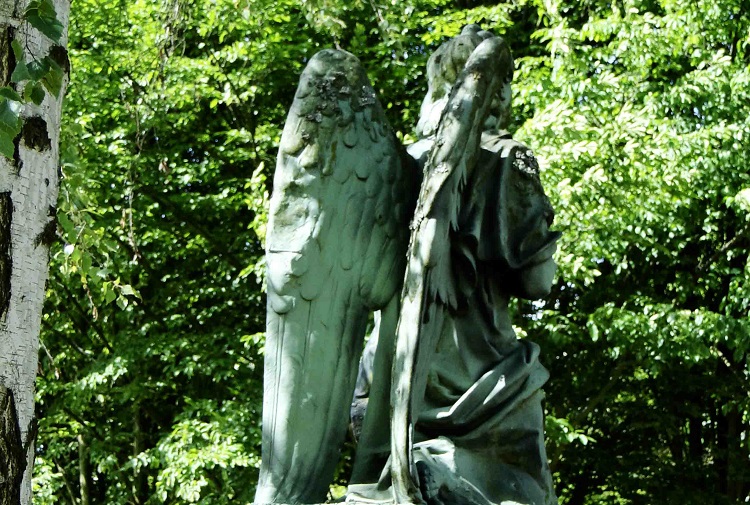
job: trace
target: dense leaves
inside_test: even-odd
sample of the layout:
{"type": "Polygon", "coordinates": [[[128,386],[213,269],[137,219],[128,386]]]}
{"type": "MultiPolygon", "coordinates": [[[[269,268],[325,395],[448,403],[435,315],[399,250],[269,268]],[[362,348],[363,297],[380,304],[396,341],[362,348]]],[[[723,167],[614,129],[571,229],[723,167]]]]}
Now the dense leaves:
{"type": "Polygon", "coordinates": [[[530,333],[548,341],[547,353],[556,348],[549,409],[597,441],[593,445],[557,447],[552,456],[561,492],[573,503],[690,502],[744,501],[749,491],[748,442],[748,304],[743,291],[748,270],[748,213],[737,202],[741,190],[750,186],[750,176],[744,154],[748,148],[747,102],[743,99],[748,83],[747,21],[740,2],[654,3],[636,1],[593,12],[561,3],[550,15],[550,29],[537,32],[554,53],[551,59],[521,61],[523,95],[535,112],[518,133],[537,149],[548,169],[545,173],[565,236],[561,245],[559,288],[530,333]]]}
{"type": "Polygon", "coordinates": [[[547,388],[549,454],[563,504],[670,503],[737,503],[750,495],[748,348],[750,344],[750,171],[745,160],[750,140],[750,5],[740,0],[586,2],[526,0],[510,3],[434,0],[340,2],[333,0],[148,0],[105,2],[82,0],[73,3],[69,45],[72,72],[66,107],[58,244],[54,246],[40,365],[38,407],[40,422],[35,488],[38,503],[250,503],[258,468],[264,310],[261,267],[267,193],[281,128],[303,65],[319,49],[338,45],[360,56],[398,134],[409,142],[425,89],[424,67],[429,53],[472,21],[507,37],[516,56],[514,131],[538,154],[545,186],[557,210],[556,226],[565,232],[558,255],[559,275],[553,294],[543,303],[519,304],[516,319],[520,332],[541,343],[552,378],[547,388]]]}

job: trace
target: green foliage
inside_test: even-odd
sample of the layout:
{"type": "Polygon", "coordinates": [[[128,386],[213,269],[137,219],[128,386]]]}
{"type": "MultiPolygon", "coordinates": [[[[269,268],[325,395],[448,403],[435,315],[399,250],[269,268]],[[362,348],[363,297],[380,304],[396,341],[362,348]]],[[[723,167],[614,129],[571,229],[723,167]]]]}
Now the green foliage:
{"type": "MultiPolygon", "coordinates": [[[[249,202],[245,187],[264,183],[260,174],[253,180],[255,165],[272,164],[273,156],[268,136],[255,126],[253,110],[265,110],[265,103],[247,83],[262,78],[246,74],[248,48],[244,47],[245,28],[258,20],[248,19],[219,42],[211,6],[144,2],[105,5],[78,1],[71,22],[70,56],[74,70],[66,103],[59,224],[62,243],[52,248],[52,272],[43,340],[42,366],[44,373],[38,392],[41,417],[39,459],[48,487],[59,490],[50,501],[70,499],[65,490],[72,487],[79,494],[79,461],[89,462],[90,500],[103,503],[188,502],[223,503],[248,494],[257,462],[261,364],[257,343],[240,341],[240,335],[262,332],[264,311],[256,277],[239,275],[246,266],[258,263],[262,250],[252,224],[262,200],[249,202]]],[[[280,97],[270,99],[281,114],[280,97]]],[[[231,2],[215,7],[230,10],[231,2]]]]}
{"type": "MultiPolygon", "coordinates": [[[[20,114],[24,105],[32,103],[38,106],[43,102],[46,90],[58,99],[64,78],[64,70],[48,55],[39,59],[35,58],[26,62],[26,55],[21,44],[17,39],[13,39],[11,45],[15,63],[8,85],[0,87],[0,154],[9,159],[13,158],[15,149],[14,140],[21,131],[22,125],[20,114]]],[[[59,42],[62,36],[63,26],[57,18],[54,6],[50,0],[33,0],[29,4],[21,20],[37,29],[55,43],[59,42]]]]}
{"type": "Polygon", "coordinates": [[[56,42],[60,40],[63,30],[63,25],[57,18],[54,6],[51,0],[32,0],[28,5],[24,14],[25,20],[32,26],[41,32],[53,41],[56,42]]]}
{"type": "Polygon", "coordinates": [[[19,114],[20,106],[14,97],[18,95],[11,88],[4,87],[0,96],[0,153],[9,158],[13,158],[15,147],[13,140],[21,131],[22,123],[19,114]]]}
{"type": "MultiPolygon", "coordinates": [[[[559,280],[545,303],[519,303],[516,323],[527,337],[539,342],[553,377],[547,387],[549,454],[562,504],[740,502],[748,496],[750,310],[750,177],[746,159],[750,134],[749,6],[740,0],[578,2],[530,0],[508,3],[437,0],[382,1],[154,0],[103,2],[80,0],[72,8],[70,51],[73,71],[66,105],[59,212],[60,244],[55,244],[43,334],[38,395],[40,426],[35,486],[38,503],[74,503],[82,494],[81,476],[89,483],[89,503],[250,503],[258,466],[263,334],[262,255],[268,193],[281,128],[304,64],[317,50],[337,44],[361,57],[398,136],[409,141],[426,87],[423,68],[431,51],[471,21],[505,36],[516,56],[513,130],[538,153],[544,183],[557,211],[556,226],[565,232],[558,252],[559,280]]],[[[23,63],[33,86],[0,88],[0,149],[19,132],[17,105],[55,87],[32,73],[44,63],[23,63]]]]}
{"type": "Polygon", "coordinates": [[[234,503],[238,500],[251,503],[254,488],[230,478],[230,472],[237,472],[249,467],[253,468],[259,466],[259,454],[247,454],[245,443],[251,434],[246,427],[257,422],[244,405],[229,401],[220,407],[213,400],[204,400],[191,405],[177,418],[171,433],[162,440],[151,452],[155,458],[149,462],[158,469],[156,495],[162,501],[169,501],[172,496],[190,503],[234,503]]]}
{"type": "Polygon", "coordinates": [[[750,448],[743,437],[750,409],[747,382],[748,355],[747,250],[747,216],[739,212],[750,176],[743,153],[748,149],[748,59],[746,43],[739,36],[750,25],[741,2],[660,3],[629,1],[593,8],[562,2],[548,11],[547,26],[533,35],[548,45],[550,58],[521,58],[517,89],[528,118],[518,135],[537,149],[564,234],[560,249],[560,278],[555,295],[544,305],[545,316],[533,319],[529,335],[556,355],[551,364],[553,379],[548,392],[550,411],[597,441],[583,448],[571,445],[552,447],[553,461],[563,498],[571,503],[700,502],[721,503],[744,499],[749,491],[746,461],[750,448]]]}

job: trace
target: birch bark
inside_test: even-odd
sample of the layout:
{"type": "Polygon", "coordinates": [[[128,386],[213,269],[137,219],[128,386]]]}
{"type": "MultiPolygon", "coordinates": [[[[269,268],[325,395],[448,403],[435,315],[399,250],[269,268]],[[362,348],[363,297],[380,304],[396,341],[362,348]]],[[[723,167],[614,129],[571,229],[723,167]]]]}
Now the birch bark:
{"type": "Polygon", "coordinates": [[[35,431],[34,408],[34,382],[38,365],[39,335],[48,269],[50,235],[54,237],[56,201],[58,190],[59,141],[61,108],[69,66],[67,56],[67,29],[70,6],[69,0],[53,0],[58,19],[64,26],[62,40],[54,42],[22,19],[30,0],[0,0],[0,86],[10,85],[23,92],[23,83],[10,84],[10,77],[17,63],[10,44],[15,40],[21,44],[27,62],[39,61],[48,55],[66,71],[62,89],[58,98],[47,92],[42,105],[26,104],[21,113],[23,123],[22,132],[14,139],[15,153],[12,160],[0,155],[0,504],[31,504],[31,472],[33,460],[35,431]]]}

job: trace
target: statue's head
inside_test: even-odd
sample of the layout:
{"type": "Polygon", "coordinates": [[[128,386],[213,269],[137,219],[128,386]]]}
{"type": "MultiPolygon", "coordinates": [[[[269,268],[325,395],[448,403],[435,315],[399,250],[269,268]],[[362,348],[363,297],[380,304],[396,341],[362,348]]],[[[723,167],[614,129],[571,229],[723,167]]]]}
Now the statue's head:
{"type": "MultiPolygon", "coordinates": [[[[434,133],[442,111],[452,88],[473,51],[485,40],[495,36],[491,32],[481,29],[476,23],[463,28],[461,34],[442,44],[429,58],[427,66],[428,92],[422,105],[417,133],[421,137],[426,137],[434,133]]],[[[491,114],[485,127],[489,129],[502,129],[506,128],[510,118],[511,84],[513,73],[513,65],[511,64],[502,90],[493,102],[491,114]]]]}

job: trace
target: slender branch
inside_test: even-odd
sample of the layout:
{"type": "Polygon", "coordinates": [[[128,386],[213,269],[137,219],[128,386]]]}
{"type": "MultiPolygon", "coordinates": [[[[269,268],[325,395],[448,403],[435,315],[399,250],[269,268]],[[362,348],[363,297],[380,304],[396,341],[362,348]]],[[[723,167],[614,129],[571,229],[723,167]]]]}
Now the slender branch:
{"type": "MultiPolygon", "coordinates": [[[[85,315],[89,313],[83,308],[78,300],[70,290],[68,286],[64,283],[60,283],[68,296],[69,301],[77,308],[80,314],[85,315]]],[[[87,326],[94,329],[94,330],[100,338],[105,348],[111,352],[114,352],[113,348],[108,341],[104,334],[103,330],[94,322],[89,322],[87,326]]],[[[82,332],[86,331],[78,322],[73,320],[82,332]]]]}
{"type": "Polygon", "coordinates": [[[626,370],[633,362],[628,360],[619,362],[612,372],[609,379],[604,386],[600,388],[598,394],[591,399],[589,401],[585,408],[576,414],[571,422],[575,426],[581,424],[585,420],[589,413],[603,401],[607,397],[609,393],[617,384],[617,382],[623,375],[626,370]]]}
{"type": "Polygon", "coordinates": [[[748,237],[748,232],[750,232],[750,226],[745,226],[731,239],[724,244],[720,249],[715,250],[713,254],[708,258],[700,261],[697,268],[697,272],[703,272],[720,257],[722,256],[740,240],[748,237]]]}
{"type": "MultiPolygon", "coordinates": [[[[63,335],[63,337],[68,345],[69,345],[82,356],[88,358],[88,356],[83,348],[81,347],[75,342],[68,337],[64,332],[60,332],[59,335],[63,335]]],[[[56,371],[60,372],[56,365],[55,360],[42,340],[40,338],[40,345],[43,349],[52,363],[56,370],[56,371]]],[[[49,321],[43,319],[42,324],[47,330],[51,332],[55,331],[55,329],[49,321]]]]}
{"type": "Polygon", "coordinates": [[[77,422],[96,438],[104,443],[106,441],[93,426],[71,410],[69,407],[62,405],[61,410],[70,416],[74,420],[77,422]]]}
{"type": "Polygon", "coordinates": [[[64,485],[68,494],[71,504],[77,504],[80,502],[76,498],[74,493],[70,482],[66,475],[65,469],[59,464],[57,460],[54,460],[54,464],[58,471],[62,476],[64,485]]]}
{"type": "Polygon", "coordinates": [[[737,379],[738,384],[743,391],[750,397],[750,386],[745,378],[741,376],[736,367],[733,363],[719,347],[715,344],[710,347],[716,352],[716,353],[720,360],[731,373],[734,378],[737,379]]]}
{"type": "MultiPolygon", "coordinates": [[[[259,154],[255,137],[256,121],[251,117],[242,117],[243,121],[239,120],[238,116],[245,116],[245,115],[237,112],[234,104],[228,104],[229,109],[237,123],[244,124],[246,119],[249,119],[248,123],[249,123],[248,133],[250,134],[250,142],[256,162],[259,158],[259,154]]],[[[237,87],[229,76],[229,72],[225,69],[220,60],[215,54],[216,53],[212,50],[208,53],[214,63],[221,71],[226,83],[229,85],[230,89],[235,96],[239,97],[240,95],[237,90],[237,87]]],[[[254,95],[251,103],[251,107],[254,102],[255,98],[254,95]]]]}
{"type": "Polygon", "coordinates": [[[213,250],[232,267],[238,269],[245,268],[234,257],[226,254],[226,250],[221,246],[218,245],[216,240],[208,229],[201,225],[196,223],[192,217],[185,215],[178,205],[143,187],[143,194],[179,217],[191,228],[206,240],[213,250]]]}

